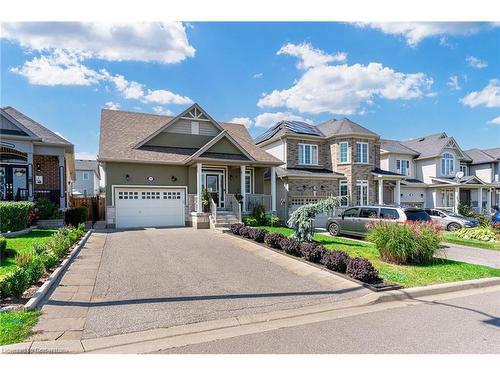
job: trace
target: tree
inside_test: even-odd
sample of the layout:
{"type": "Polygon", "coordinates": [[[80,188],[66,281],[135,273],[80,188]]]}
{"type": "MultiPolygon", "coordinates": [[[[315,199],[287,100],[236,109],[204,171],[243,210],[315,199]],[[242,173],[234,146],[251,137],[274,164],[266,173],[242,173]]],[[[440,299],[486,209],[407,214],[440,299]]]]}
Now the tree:
{"type": "Polygon", "coordinates": [[[339,206],[340,198],[331,196],[318,202],[318,203],[304,205],[293,212],[288,221],[288,226],[293,229],[293,237],[301,241],[311,242],[313,232],[312,221],[318,214],[330,211],[339,206]]]}

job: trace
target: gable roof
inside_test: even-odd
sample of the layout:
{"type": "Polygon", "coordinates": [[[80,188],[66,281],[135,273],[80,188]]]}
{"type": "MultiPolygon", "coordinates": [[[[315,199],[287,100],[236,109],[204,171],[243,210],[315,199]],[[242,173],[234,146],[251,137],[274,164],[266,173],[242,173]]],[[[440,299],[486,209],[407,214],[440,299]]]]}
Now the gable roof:
{"type": "Polygon", "coordinates": [[[89,171],[94,171],[100,178],[99,165],[97,160],[78,159],[75,159],[75,168],[76,170],[89,171]]]}
{"type": "Polygon", "coordinates": [[[332,119],[318,125],[318,128],[324,133],[326,137],[336,136],[340,135],[357,134],[366,135],[372,137],[380,137],[376,133],[354,122],[347,118],[344,118],[341,120],[332,119]]]}
{"type": "Polygon", "coordinates": [[[58,144],[66,146],[74,146],[70,142],[45,127],[11,106],[8,106],[1,109],[10,116],[16,121],[20,124],[36,137],[38,137],[43,142],[54,144],[58,144]]]}
{"type": "Polygon", "coordinates": [[[324,134],[319,130],[317,126],[300,121],[282,120],[277,123],[272,127],[268,130],[259,136],[255,138],[255,144],[259,144],[272,138],[278,133],[285,134],[299,134],[311,136],[324,137],[324,134]]]}
{"type": "Polygon", "coordinates": [[[451,144],[460,152],[464,160],[470,161],[470,158],[462,151],[453,137],[449,137],[445,132],[442,132],[406,141],[399,142],[403,145],[411,149],[416,151],[421,155],[416,159],[422,159],[436,157],[440,156],[444,148],[451,144]]]}
{"type": "Polygon", "coordinates": [[[474,149],[466,150],[465,152],[472,160],[472,164],[479,164],[495,162],[497,159],[486,152],[482,150],[476,148],[474,149]]]}
{"type": "MultiPolygon", "coordinates": [[[[162,115],[103,109],[101,115],[99,150],[99,160],[173,164],[186,164],[191,155],[197,152],[199,148],[186,148],[151,146],[144,146],[136,147],[140,142],[153,134],[158,134],[160,129],[164,128],[166,124],[171,122],[174,117],[162,115]]],[[[253,163],[258,163],[279,165],[284,163],[255,145],[245,126],[240,124],[218,122],[219,126],[243,149],[254,159],[253,163]]]]}
{"type": "Polygon", "coordinates": [[[384,153],[384,152],[391,153],[403,154],[415,156],[419,156],[421,154],[420,153],[404,145],[399,141],[382,139],[381,142],[381,152],[384,153]]]}
{"type": "Polygon", "coordinates": [[[496,159],[499,160],[500,160],[500,147],[496,148],[494,148],[482,150],[484,152],[496,159]]]}

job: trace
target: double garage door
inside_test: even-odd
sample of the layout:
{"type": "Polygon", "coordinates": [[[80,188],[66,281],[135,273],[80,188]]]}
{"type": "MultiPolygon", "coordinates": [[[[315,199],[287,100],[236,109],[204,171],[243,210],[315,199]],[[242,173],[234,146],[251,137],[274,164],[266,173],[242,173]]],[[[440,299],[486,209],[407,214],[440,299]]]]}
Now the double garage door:
{"type": "Polygon", "coordinates": [[[163,188],[153,189],[149,187],[145,188],[115,188],[116,228],[123,228],[146,227],[158,227],[181,226],[185,226],[185,189],[179,189],[163,188]]]}

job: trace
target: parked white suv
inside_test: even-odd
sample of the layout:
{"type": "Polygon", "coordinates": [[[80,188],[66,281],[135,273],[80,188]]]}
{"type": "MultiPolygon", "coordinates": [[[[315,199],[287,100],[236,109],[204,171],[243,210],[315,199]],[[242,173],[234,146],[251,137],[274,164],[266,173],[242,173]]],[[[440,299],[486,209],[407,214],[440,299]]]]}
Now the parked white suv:
{"type": "Polygon", "coordinates": [[[428,222],[432,221],[431,217],[422,209],[416,208],[402,208],[398,206],[358,206],[348,208],[337,217],[328,219],[326,229],[334,236],[341,234],[345,234],[357,236],[365,236],[367,231],[367,223],[380,220],[389,220],[401,223],[409,221],[424,221],[428,222]]]}

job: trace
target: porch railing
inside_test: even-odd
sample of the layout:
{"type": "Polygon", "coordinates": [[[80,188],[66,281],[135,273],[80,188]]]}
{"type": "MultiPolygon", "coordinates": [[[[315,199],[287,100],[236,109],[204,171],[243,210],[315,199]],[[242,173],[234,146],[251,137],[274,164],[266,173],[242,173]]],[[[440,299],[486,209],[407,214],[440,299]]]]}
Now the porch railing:
{"type": "Polygon", "coordinates": [[[245,211],[247,212],[251,212],[255,206],[263,205],[267,213],[271,211],[271,195],[257,194],[246,194],[246,204],[245,211]]]}
{"type": "Polygon", "coordinates": [[[210,213],[212,216],[215,223],[217,220],[217,206],[212,196],[210,198],[210,213]]]}
{"type": "Polygon", "coordinates": [[[239,222],[243,221],[242,220],[242,213],[241,206],[237,199],[236,199],[234,195],[231,195],[231,207],[233,214],[233,215],[237,217],[239,222]]]}

